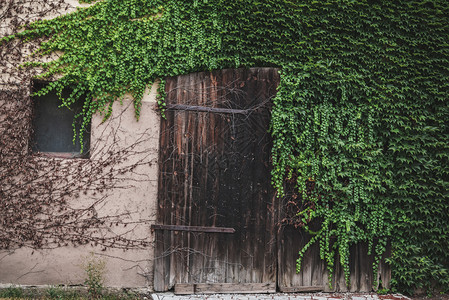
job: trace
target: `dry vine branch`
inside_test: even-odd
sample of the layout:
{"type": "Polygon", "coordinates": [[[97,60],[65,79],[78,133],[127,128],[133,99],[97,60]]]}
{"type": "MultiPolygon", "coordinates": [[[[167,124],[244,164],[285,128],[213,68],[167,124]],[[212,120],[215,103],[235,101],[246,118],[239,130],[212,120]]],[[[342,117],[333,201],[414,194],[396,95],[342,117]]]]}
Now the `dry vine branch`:
{"type": "MultiPolygon", "coordinates": [[[[17,40],[0,42],[0,220],[0,249],[9,251],[20,247],[41,248],[46,249],[69,245],[81,245],[88,244],[100,246],[104,249],[108,247],[124,249],[146,247],[150,242],[147,237],[135,236],[135,231],[149,223],[149,218],[138,219],[134,218],[137,212],[126,209],[105,215],[101,210],[108,202],[113,191],[133,189],[136,183],[150,182],[151,178],[142,171],[142,167],[154,164],[152,153],[148,148],[153,138],[149,130],[145,131],[123,147],[119,146],[123,135],[120,125],[126,108],[109,122],[116,122],[114,126],[102,125],[105,129],[96,128],[99,132],[90,148],[91,155],[90,159],[64,159],[31,152],[30,143],[32,131],[33,106],[30,92],[32,88],[32,78],[39,74],[39,70],[19,67],[43,40],[28,42],[17,40]]],[[[63,1],[45,0],[31,1],[19,0],[1,1],[2,5],[0,11],[0,37],[19,32],[32,21],[59,15],[72,7],[63,1]]]]}
{"type": "MultiPolygon", "coordinates": [[[[42,156],[27,149],[31,120],[30,101],[28,97],[12,106],[2,105],[0,126],[3,138],[0,160],[1,200],[1,208],[0,225],[2,229],[0,236],[0,248],[6,249],[24,246],[35,248],[50,248],[71,244],[91,244],[106,247],[123,248],[147,246],[150,241],[133,237],[131,229],[125,229],[126,225],[138,226],[149,223],[149,220],[127,221],[134,212],[127,211],[101,217],[97,214],[109,199],[108,190],[129,189],[133,188],[135,182],[150,181],[147,175],[139,173],[139,166],[154,164],[148,150],[142,145],[148,145],[151,138],[149,131],[143,133],[132,143],[122,148],[118,147],[120,138],[116,130],[104,130],[98,141],[107,140],[107,144],[98,142],[91,147],[92,157],[88,159],[64,159],[42,156]],[[80,207],[73,207],[73,199],[88,194],[88,202],[80,207]],[[111,228],[121,228],[117,232],[111,228]]],[[[7,104],[6,93],[0,93],[1,101],[7,104]]]]}

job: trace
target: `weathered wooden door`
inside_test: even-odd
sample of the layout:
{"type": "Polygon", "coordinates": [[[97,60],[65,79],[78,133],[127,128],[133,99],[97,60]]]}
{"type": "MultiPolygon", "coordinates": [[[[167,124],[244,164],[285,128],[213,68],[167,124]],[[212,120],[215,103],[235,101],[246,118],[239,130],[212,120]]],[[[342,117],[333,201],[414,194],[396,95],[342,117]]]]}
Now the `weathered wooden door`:
{"type": "Polygon", "coordinates": [[[153,226],[156,238],[155,253],[154,287],[156,291],[165,291],[174,287],[176,293],[239,292],[273,292],[277,289],[284,292],[309,291],[371,291],[375,276],[382,280],[384,287],[388,286],[390,278],[390,269],[382,262],[377,275],[372,274],[373,257],[367,255],[367,244],[359,244],[351,247],[351,287],[346,287],[342,267],[337,262],[332,282],[332,289],[328,284],[328,275],[324,262],[319,258],[319,245],[313,245],[304,255],[301,272],[297,275],[295,269],[298,252],[311,237],[300,229],[282,225],[281,221],[285,216],[285,199],[277,199],[271,186],[270,165],[271,140],[268,131],[270,119],[270,100],[275,94],[279,79],[278,70],[269,68],[228,70],[197,73],[170,78],[166,82],[167,104],[166,119],[161,120],[159,191],[157,223],[153,226]]]}
{"type": "Polygon", "coordinates": [[[165,291],[174,287],[177,293],[206,292],[274,292],[276,288],[277,257],[276,246],[276,199],[270,181],[270,163],[271,139],[268,131],[270,116],[270,100],[275,94],[279,80],[278,69],[266,68],[215,71],[191,74],[166,79],[167,103],[166,119],[161,124],[159,191],[157,224],[153,227],[156,233],[154,287],[156,291],[165,291]]]}
{"type": "MultiPolygon", "coordinates": [[[[346,286],[344,271],[340,263],[338,253],[336,256],[335,267],[332,275],[331,286],[329,284],[329,275],[324,261],[320,259],[320,251],[318,242],[311,246],[304,254],[300,273],[296,273],[296,264],[295,262],[298,257],[298,250],[304,247],[310,239],[312,237],[302,230],[289,226],[281,226],[278,237],[278,289],[283,292],[301,292],[324,291],[329,292],[333,291],[340,292],[369,292],[373,290],[373,284],[377,278],[377,288],[381,287],[386,288],[390,288],[391,272],[390,268],[383,259],[380,263],[377,274],[373,274],[373,268],[374,258],[373,254],[368,255],[368,247],[367,243],[359,243],[350,247],[350,259],[349,263],[350,271],[350,286],[346,286]]],[[[387,252],[384,258],[389,255],[390,248],[388,247],[387,252]]]]}

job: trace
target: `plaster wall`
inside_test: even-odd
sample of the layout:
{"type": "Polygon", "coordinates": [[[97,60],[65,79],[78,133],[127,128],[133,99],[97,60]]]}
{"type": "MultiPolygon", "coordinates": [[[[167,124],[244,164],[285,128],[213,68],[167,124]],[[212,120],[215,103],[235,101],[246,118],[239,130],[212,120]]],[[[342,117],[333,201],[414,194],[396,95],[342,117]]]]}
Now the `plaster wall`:
{"type": "MultiPolygon", "coordinates": [[[[103,124],[101,115],[95,115],[92,121],[91,144],[97,144],[98,149],[110,148],[104,130],[116,133],[113,147],[120,149],[128,146],[139,140],[145,134],[145,141],[140,147],[145,158],[133,156],[134,160],[144,161],[144,165],[139,166],[135,173],[125,175],[119,188],[98,193],[94,196],[90,194],[84,195],[74,199],[70,203],[73,208],[91,204],[95,200],[103,197],[105,199],[97,209],[99,215],[114,215],[126,213],[126,222],[137,223],[126,229],[132,237],[152,240],[151,224],[155,219],[157,196],[157,168],[160,123],[159,114],[156,110],[156,85],[146,94],[142,106],[140,121],[136,120],[131,98],[125,98],[122,105],[118,102],[114,104],[112,118],[103,124]]],[[[153,248],[124,250],[118,249],[108,249],[104,250],[100,247],[84,246],[75,247],[69,246],[54,249],[36,250],[25,248],[0,252],[0,283],[7,283],[33,285],[50,284],[66,284],[71,285],[82,284],[86,276],[84,264],[90,259],[91,254],[106,263],[105,282],[106,286],[131,287],[144,287],[152,284],[152,270],[153,248]]],[[[100,153],[92,153],[91,159],[95,159],[100,153]]],[[[122,228],[112,228],[111,230],[125,230],[122,228]]]]}
{"type": "MultiPolygon", "coordinates": [[[[104,228],[112,234],[123,234],[128,237],[139,239],[154,240],[149,226],[154,223],[157,199],[158,159],[160,115],[157,109],[156,93],[157,83],[147,89],[142,102],[140,120],[135,118],[132,98],[128,94],[121,103],[114,103],[112,116],[104,123],[102,115],[95,115],[92,120],[91,137],[91,154],[89,160],[93,163],[104,158],[111,151],[118,151],[132,147],[132,153],[127,160],[120,162],[122,168],[137,164],[132,171],[117,175],[117,183],[114,188],[102,191],[91,191],[69,200],[69,205],[74,208],[87,207],[101,198],[95,208],[99,216],[122,215],[121,221],[131,224],[126,227],[104,228]]],[[[23,248],[8,250],[0,250],[0,284],[49,285],[63,284],[72,285],[82,284],[86,278],[85,263],[94,257],[105,262],[105,285],[120,287],[151,287],[153,268],[153,245],[126,250],[102,247],[88,244],[83,246],[66,245],[53,249],[37,249],[23,248]]],[[[13,71],[21,62],[9,61],[3,67],[10,72],[10,78],[0,78],[3,83],[1,89],[13,89],[23,83],[23,79],[13,71]],[[11,82],[15,80],[18,84],[9,86],[5,83],[7,79],[11,82]]],[[[50,19],[60,13],[72,12],[78,4],[76,0],[68,0],[62,11],[48,16],[50,19]]],[[[1,20],[0,31],[2,35],[9,34],[6,26],[7,20],[1,20]]],[[[63,166],[71,158],[57,158],[63,166]]],[[[23,57],[29,51],[24,47],[23,57]]],[[[56,159],[53,157],[42,157],[42,159],[56,159]]],[[[33,15],[21,17],[33,19],[33,15]]],[[[30,5],[34,2],[25,1],[30,5]]]]}

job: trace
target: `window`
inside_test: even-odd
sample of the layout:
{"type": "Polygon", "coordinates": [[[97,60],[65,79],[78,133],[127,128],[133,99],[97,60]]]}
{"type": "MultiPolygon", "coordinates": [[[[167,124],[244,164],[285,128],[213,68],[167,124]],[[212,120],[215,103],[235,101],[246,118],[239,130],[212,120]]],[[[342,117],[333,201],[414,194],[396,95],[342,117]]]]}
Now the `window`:
{"type": "MultiPolygon", "coordinates": [[[[89,152],[90,138],[90,123],[84,135],[84,142],[83,155],[80,154],[81,146],[78,135],[75,144],[73,142],[73,129],[72,125],[76,114],[82,111],[83,101],[79,101],[73,104],[71,109],[64,107],[60,107],[61,101],[57,96],[55,91],[53,91],[41,97],[33,96],[32,100],[34,108],[33,124],[33,131],[31,144],[31,148],[33,152],[45,153],[56,156],[71,157],[86,157],[89,152]]],[[[34,82],[33,93],[45,87],[46,83],[38,82],[34,82]]],[[[82,120],[77,120],[75,126],[78,133],[80,129],[82,120]]],[[[62,95],[66,97],[70,94],[70,90],[65,90],[62,95]]]]}

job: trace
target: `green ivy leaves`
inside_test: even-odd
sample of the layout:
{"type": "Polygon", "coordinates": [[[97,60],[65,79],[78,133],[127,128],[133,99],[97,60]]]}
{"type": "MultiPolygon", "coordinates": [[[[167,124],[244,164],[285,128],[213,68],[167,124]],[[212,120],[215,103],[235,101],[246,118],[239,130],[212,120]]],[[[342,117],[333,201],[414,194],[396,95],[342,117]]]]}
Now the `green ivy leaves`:
{"type": "MultiPolygon", "coordinates": [[[[45,68],[44,79],[59,74],[63,77],[41,93],[70,86],[75,87],[73,94],[61,102],[68,107],[83,96],[87,99],[80,117],[86,125],[93,113],[102,113],[106,119],[110,116],[112,103],[129,92],[134,96],[136,117],[140,114],[140,104],[145,88],[159,78],[203,70],[236,67],[271,66],[281,67],[281,81],[272,112],[273,160],[272,181],[281,197],[285,192],[285,180],[296,180],[297,201],[313,203],[306,212],[310,219],[322,220],[320,229],[305,248],[301,250],[297,266],[300,271],[302,253],[313,243],[317,241],[331,274],[338,256],[349,285],[349,245],[362,241],[368,242],[375,257],[374,272],[386,247],[387,238],[391,240],[393,253],[389,261],[393,269],[393,283],[400,291],[411,291],[417,287],[449,286],[449,236],[449,175],[449,107],[447,98],[449,83],[449,21],[449,5],[447,1],[310,1],[251,1],[198,0],[192,1],[126,0],[105,0],[55,19],[35,22],[24,31],[3,39],[48,37],[35,56],[61,51],[60,59],[46,63],[32,62],[26,66],[45,68]],[[308,195],[306,184],[314,182],[314,188],[308,195]]],[[[161,83],[159,105],[164,112],[163,87],[161,83]]]]}

